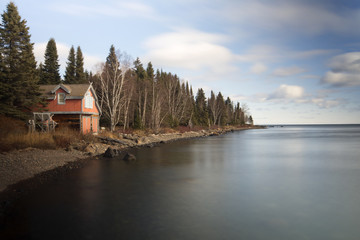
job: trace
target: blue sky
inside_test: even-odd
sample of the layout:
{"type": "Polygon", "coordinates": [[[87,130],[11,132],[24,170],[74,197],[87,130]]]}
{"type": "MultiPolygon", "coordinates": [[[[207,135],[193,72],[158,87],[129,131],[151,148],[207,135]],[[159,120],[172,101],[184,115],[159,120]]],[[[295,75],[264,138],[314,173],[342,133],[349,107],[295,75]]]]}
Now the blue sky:
{"type": "MultiPolygon", "coordinates": [[[[195,92],[200,86],[208,93],[213,90],[231,98],[234,102],[247,103],[256,124],[333,123],[360,123],[360,1],[292,0],[172,0],[139,1],[91,0],[37,0],[27,1],[16,0],[20,14],[30,28],[35,55],[38,62],[42,61],[46,45],[50,38],[55,38],[60,58],[61,69],[64,71],[67,56],[72,45],[81,47],[85,57],[85,67],[96,73],[98,64],[104,61],[112,43],[118,49],[126,52],[134,58],[139,57],[145,66],[150,60],[156,68],[176,74],[193,86],[195,92]]],[[[9,1],[0,0],[2,12],[9,1]]]]}

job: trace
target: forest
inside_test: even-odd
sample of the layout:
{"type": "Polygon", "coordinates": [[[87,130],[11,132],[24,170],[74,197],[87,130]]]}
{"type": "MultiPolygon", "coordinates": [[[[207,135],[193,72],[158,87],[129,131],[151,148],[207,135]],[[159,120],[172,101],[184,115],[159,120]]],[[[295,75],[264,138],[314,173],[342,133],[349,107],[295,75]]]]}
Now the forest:
{"type": "Polygon", "coordinates": [[[108,55],[104,62],[99,65],[96,72],[90,72],[84,68],[84,58],[80,46],[70,48],[65,70],[65,74],[61,77],[59,59],[55,39],[51,38],[48,42],[44,55],[44,62],[37,64],[34,55],[30,32],[26,20],[22,19],[14,3],[10,2],[1,16],[2,20],[0,27],[0,114],[20,119],[26,120],[34,107],[39,106],[46,110],[45,100],[41,98],[39,85],[46,84],[72,84],[91,83],[96,91],[102,114],[100,120],[102,126],[108,126],[112,132],[117,127],[125,129],[152,129],[156,131],[162,127],[171,127],[186,126],[190,128],[197,126],[205,127],[218,126],[253,124],[253,119],[246,104],[235,103],[228,97],[223,96],[221,92],[216,93],[212,91],[207,98],[204,90],[200,88],[194,93],[191,85],[176,74],[155,69],[150,61],[145,66],[138,57],[134,60],[128,53],[117,50],[114,45],[110,46],[108,55]]]}

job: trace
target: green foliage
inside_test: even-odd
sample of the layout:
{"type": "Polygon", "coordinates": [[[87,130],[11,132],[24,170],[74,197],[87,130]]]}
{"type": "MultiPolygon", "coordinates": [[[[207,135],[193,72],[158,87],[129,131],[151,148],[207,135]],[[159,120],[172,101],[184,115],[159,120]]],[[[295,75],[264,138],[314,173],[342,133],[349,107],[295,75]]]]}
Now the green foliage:
{"type": "Polygon", "coordinates": [[[44,60],[44,64],[41,69],[40,81],[38,82],[41,84],[58,84],[61,82],[61,78],[59,72],[59,66],[60,68],[58,57],[56,44],[55,40],[52,38],[48,41],[47,46],[45,51],[44,60]]]}
{"type": "Polygon", "coordinates": [[[76,67],[75,71],[75,75],[76,83],[86,83],[86,79],[84,69],[84,60],[82,52],[80,46],[78,46],[76,54],[75,68],[76,67]]]}
{"type": "Polygon", "coordinates": [[[88,72],[84,70],[84,60],[82,52],[80,46],[77,47],[76,55],[75,52],[74,47],[72,46],[69,52],[68,58],[67,60],[67,64],[64,77],[65,83],[70,84],[78,84],[87,83],[90,76],[88,72]]]}
{"type": "Polygon", "coordinates": [[[66,67],[64,79],[65,83],[69,84],[76,83],[75,73],[76,71],[75,53],[74,47],[72,46],[69,52],[68,58],[67,61],[67,65],[66,67]]]}
{"type": "Polygon", "coordinates": [[[218,113],[219,118],[218,116],[217,124],[220,126],[225,125],[226,121],[225,111],[226,113],[226,111],[224,99],[221,93],[222,92],[219,92],[216,98],[216,105],[219,112],[218,113]]]}
{"type": "Polygon", "coordinates": [[[209,119],[208,115],[206,99],[204,90],[201,88],[199,88],[196,97],[194,113],[194,123],[197,125],[204,126],[208,126],[209,124],[209,119]]]}
{"type": "Polygon", "coordinates": [[[135,72],[137,75],[138,79],[142,80],[146,78],[147,77],[147,73],[142,64],[139,58],[137,58],[134,63],[135,71],[135,72]]]}
{"type": "Polygon", "coordinates": [[[0,26],[0,50],[1,62],[0,67],[1,71],[0,76],[0,103],[1,101],[0,113],[17,117],[26,118],[25,112],[30,111],[33,106],[39,104],[41,101],[39,88],[37,84],[39,80],[37,71],[35,58],[33,52],[33,45],[30,41],[29,29],[26,25],[26,20],[22,20],[14,3],[10,2],[7,7],[6,11],[1,15],[2,19],[2,22],[0,26]]]}
{"type": "Polygon", "coordinates": [[[153,66],[151,62],[149,62],[147,67],[146,72],[147,77],[151,80],[153,80],[155,76],[153,66]]]}

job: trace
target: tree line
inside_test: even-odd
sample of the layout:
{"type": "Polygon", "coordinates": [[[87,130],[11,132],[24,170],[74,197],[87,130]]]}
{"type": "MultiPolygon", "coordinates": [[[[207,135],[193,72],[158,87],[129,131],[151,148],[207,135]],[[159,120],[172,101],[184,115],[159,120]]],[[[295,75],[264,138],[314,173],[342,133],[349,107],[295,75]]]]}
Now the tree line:
{"type": "Polygon", "coordinates": [[[199,88],[194,96],[192,86],[187,82],[183,81],[175,74],[161,70],[155,70],[150,61],[145,68],[138,57],[134,62],[128,53],[117,51],[112,44],[105,62],[101,64],[95,74],[84,69],[84,59],[79,45],[75,53],[73,45],[70,49],[66,65],[65,75],[62,79],[59,72],[60,68],[55,39],[51,38],[48,42],[44,56],[44,62],[37,65],[33,52],[33,44],[30,40],[29,27],[26,26],[26,20],[21,19],[15,4],[10,2],[2,15],[2,22],[0,26],[0,114],[5,114],[11,116],[25,119],[27,114],[34,106],[45,105],[45,101],[41,97],[39,85],[44,84],[57,84],[92,83],[96,91],[102,112],[101,123],[109,125],[111,130],[115,130],[116,125],[125,129],[130,128],[144,129],[149,128],[157,130],[161,127],[194,126],[209,126],[238,125],[253,122],[246,104],[233,103],[229,97],[225,98],[220,92],[216,95],[212,90],[209,98],[206,98],[204,90],[199,88]]]}

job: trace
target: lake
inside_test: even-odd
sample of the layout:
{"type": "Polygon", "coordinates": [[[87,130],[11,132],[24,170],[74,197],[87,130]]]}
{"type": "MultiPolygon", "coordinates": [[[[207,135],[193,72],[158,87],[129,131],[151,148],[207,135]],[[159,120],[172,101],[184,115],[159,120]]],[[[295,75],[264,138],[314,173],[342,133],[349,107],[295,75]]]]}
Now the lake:
{"type": "Polygon", "coordinates": [[[234,132],[220,136],[179,141],[150,148],[136,149],[132,152],[137,158],[136,162],[128,164],[119,159],[104,159],[92,160],[83,168],[74,170],[57,179],[41,185],[16,203],[16,211],[1,231],[3,236],[27,239],[240,239],[348,239],[359,239],[360,233],[360,125],[290,125],[288,126],[234,132]]]}

